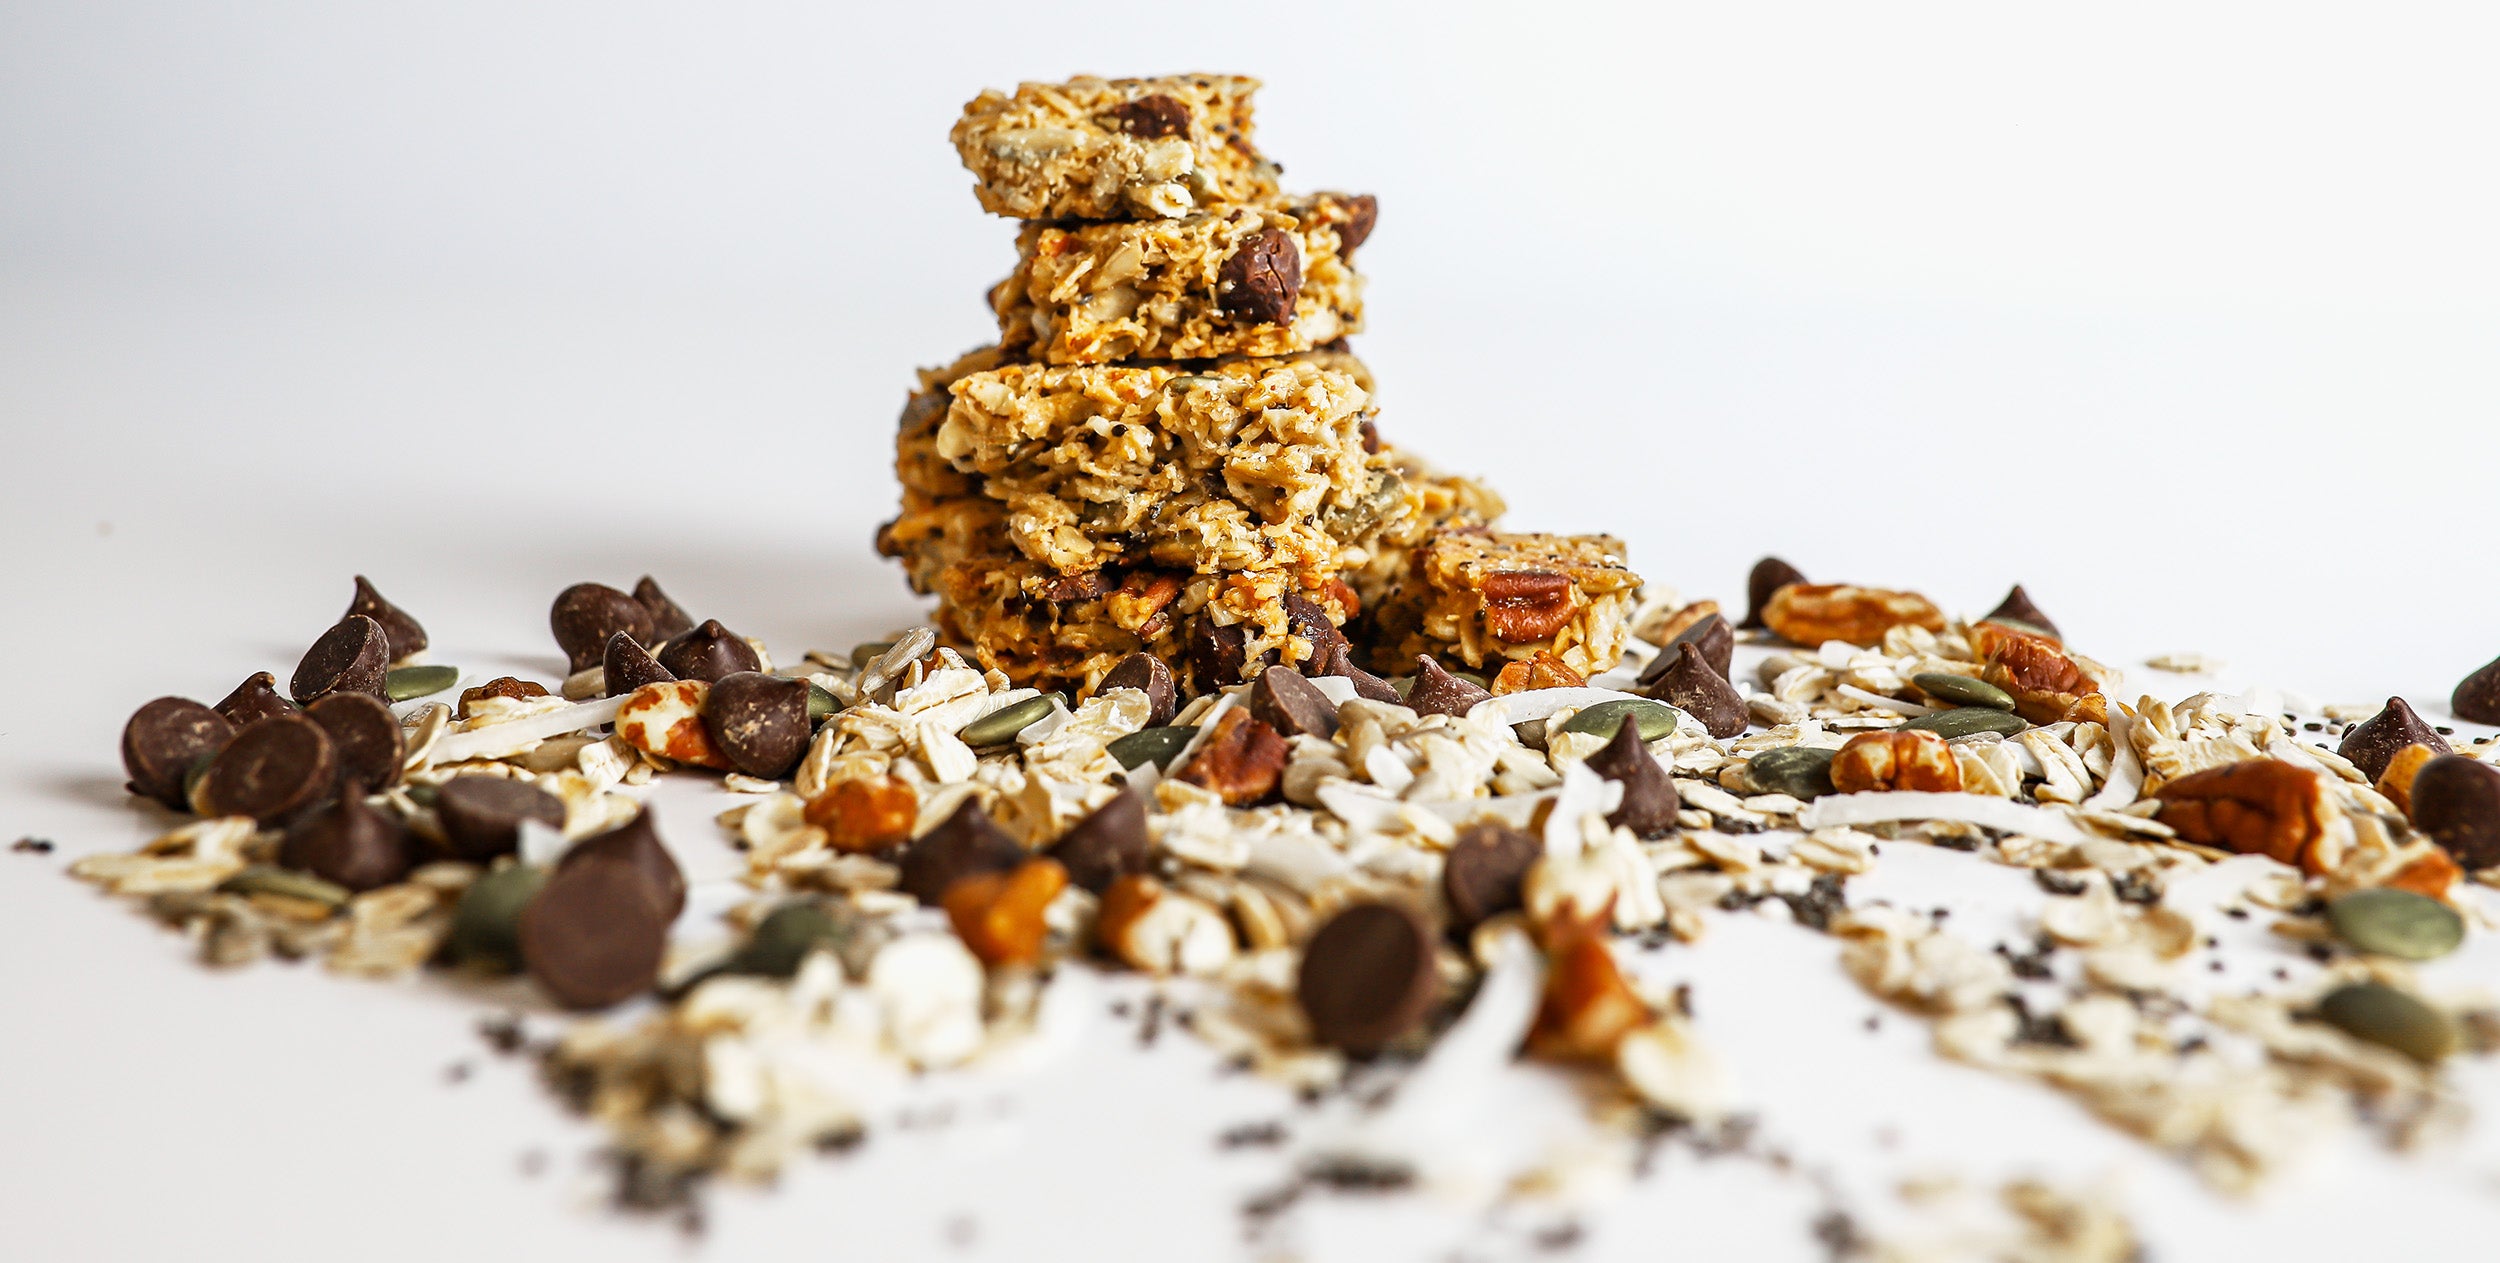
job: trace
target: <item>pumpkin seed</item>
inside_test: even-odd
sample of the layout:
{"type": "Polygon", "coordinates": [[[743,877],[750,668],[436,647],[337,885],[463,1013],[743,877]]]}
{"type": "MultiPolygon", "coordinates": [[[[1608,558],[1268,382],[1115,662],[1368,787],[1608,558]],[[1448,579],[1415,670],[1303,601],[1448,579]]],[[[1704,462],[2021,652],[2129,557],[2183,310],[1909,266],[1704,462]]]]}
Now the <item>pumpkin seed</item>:
{"type": "Polygon", "coordinates": [[[1122,736],[1107,744],[1106,750],[1120,762],[1124,769],[1132,769],[1149,762],[1163,768],[1184,748],[1197,733],[1196,726],[1168,726],[1145,729],[1122,736]]]}
{"type": "Polygon", "coordinates": [[[422,807],[432,808],[437,804],[439,796],[439,787],[431,784],[409,784],[403,790],[410,801],[422,807]]]}
{"type": "Polygon", "coordinates": [[[2015,699],[2002,689],[1977,678],[1950,672],[1926,672],[1913,675],[1910,683],[1929,696],[1957,707],[1978,707],[2010,712],[2015,708],[2015,699]]]}
{"type": "Polygon", "coordinates": [[[2461,944],[2464,934],[2463,918],[2446,904],[2413,891],[2394,888],[2376,888],[2353,891],[2331,902],[2326,915],[2339,936],[2361,951],[2413,960],[2428,960],[2448,954],[2461,944]]]}
{"type": "Polygon", "coordinates": [[[1747,762],[1747,777],[1761,792],[1786,794],[1803,802],[1835,791],[1829,770],[1836,754],[1835,750],[1801,746],[1792,746],[1766,750],[1756,754],[1747,762]]]}
{"type": "Polygon", "coordinates": [[[460,672],[457,667],[446,665],[418,665],[392,669],[386,672],[384,679],[385,694],[392,702],[402,702],[442,692],[458,682],[460,672]]]}
{"type": "Polygon", "coordinates": [[[858,928],[852,918],[842,916],[826,904],[809,898],[783,903],[763,919],[727,967],[732,972],[782,978],[793,976],[809,954],[823,947],[838,950],[858,928]]]}
{"type": "Polygon", "coordinates": [[[2363,981],[2341,986],[2321,999],[2314,1016],[2356,1038],[2390,1048],[2423,1063],[2434,1062],[2454,1052],[2460,1041],[2458,1025],[2447,1015],[2408,993],[2380,983],[2363,981]]]}
{"type": "Polygon", "coordinates": [[[833,694],[811,681],[808,688],[806,713],[811,723],[822,721],[842,709],[840,702],[833,694]]]}
{"type": "Polygon", "coordinates": [[[1001,745],[1011,742],[1021,730],[1052,713],[1054,695],[1042,694],[1007,706],[976,719],[964,726],[956,735],[967,744],[976,748],[1001,745]]]}
{"type": "Polygon", "coordinates": [[[1578,712],[1557,731],[1582,733],[1611,738],[1628,715],[1636,722],[1643,742],[1652,742],[1671,735],[1677,730],[1678,713],[1674,708],[1658,702],[1639,699],[1612,699],[1596,703],[1578,712]]]}
{"type": "Polygon", "coordinates": [[[304,900],[334,908],[345,905],[351,895],[344,887],[313,875],[273,865],[255,864],[241,870],[218,885],[218,892],[246,896],[264,894],[304,900]]]}
{"type": "Polygon", "coordinates": [[[446,945],[449,956],[456,963],[471,964],[504,973],[516,972],[522,967],[517,924],[522,911],[547,878],[547,869],[537,865],[511,864],[486,872],[468,887],[457,906],[446,945]]]}
{"type": "Polygon", "coordinates": [[[1975,706],[1950,709],[1911,719],[1898,727],[1905,731],[1927,731],[1949,740],[1982,732],[1990,732],[2011,736],[2029,729],[2031,725],[2020,717],[2001,710],[1975,706]]]}

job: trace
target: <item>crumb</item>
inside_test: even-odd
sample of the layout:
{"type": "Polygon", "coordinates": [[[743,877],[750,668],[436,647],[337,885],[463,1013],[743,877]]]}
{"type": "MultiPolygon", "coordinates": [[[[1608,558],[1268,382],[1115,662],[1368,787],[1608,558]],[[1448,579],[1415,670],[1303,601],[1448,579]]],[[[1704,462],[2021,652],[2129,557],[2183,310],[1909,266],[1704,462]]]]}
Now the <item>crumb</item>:
{"type": "Polygon", "coordinates": [[[49,839],[30,836],[18,838],[11,846],[12,852],[25,854],[44,855],[52,853],[55,848],[54,842],[49,839]]]}

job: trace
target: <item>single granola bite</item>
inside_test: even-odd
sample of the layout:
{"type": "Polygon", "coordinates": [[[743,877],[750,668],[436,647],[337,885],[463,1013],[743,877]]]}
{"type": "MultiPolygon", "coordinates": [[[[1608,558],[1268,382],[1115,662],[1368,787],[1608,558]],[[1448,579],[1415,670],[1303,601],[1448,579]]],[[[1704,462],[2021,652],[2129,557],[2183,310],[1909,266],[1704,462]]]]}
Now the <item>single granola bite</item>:
{"type": "Polygon", "coordinates": [[[992,293],[1004,348],[1012,355],[1060,364],[1280,355],[1308,351],[1360,329],[1362,282],[1348,261],[1377,216],[1374,198],[1325,193],[1296,201],[1197,213],[1181,218],[1109,223],[1028,224],[1020,234],[1018,269],[992,293]]]}
{"type": "Polygon", "coordinates": [[[950,134],[964,165],[974,174],[981,206],[995,214],[1026,220],[1171,218],[1208,208],[1274,199],[1277,169],[1254,148],[1251,98],[1260,82],[1244,76],[1190,75],[1147,79],[1076,78],[1060,84],[1024,83],[1012,95],[989,89],[969,103],[950,134]]]}
{"type": "Polygon", "coordinates": [[[1641,580],[1625,566],[1623,544],[1611,537],[1496,533],[1482,527],[1442,530],[1412,554],[1406,570],[1374,615],[1374,669],[1395,670],[1412,664],[1416,654],[1454,657],[1474,668],[1549,653],[1585,677],[1615,666],[1627,641],[1641,580]]]}

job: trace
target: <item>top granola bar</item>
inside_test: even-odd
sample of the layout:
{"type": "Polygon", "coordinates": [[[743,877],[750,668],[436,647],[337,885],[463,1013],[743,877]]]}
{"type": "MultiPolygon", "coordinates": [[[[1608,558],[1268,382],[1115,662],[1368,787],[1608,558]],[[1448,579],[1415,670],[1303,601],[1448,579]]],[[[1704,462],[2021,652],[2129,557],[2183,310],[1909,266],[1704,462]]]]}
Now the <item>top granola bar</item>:
{"type": "Polygon", "coordinates": [[[1019,219],[1121,219],[1178,217],[1203,208],[1273,199],[1277,169],[1252,145],[1251,97],[1260,82],[1244,76],[1191,75],[1146,79],[1076,78],[1061,84],[1024,83],[1012,95],[989,89],[969,103],[950,135],[965,165],[976,176],[976,192],[986,211],[1019,219]]]}

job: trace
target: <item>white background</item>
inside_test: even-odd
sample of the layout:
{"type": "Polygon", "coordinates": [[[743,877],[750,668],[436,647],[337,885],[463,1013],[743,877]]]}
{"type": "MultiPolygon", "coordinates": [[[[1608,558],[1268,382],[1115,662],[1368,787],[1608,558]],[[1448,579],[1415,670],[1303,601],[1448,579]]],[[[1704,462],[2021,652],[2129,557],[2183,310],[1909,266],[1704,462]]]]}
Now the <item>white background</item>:
{"type": "MultiPolygon", "coordinates": [[[[166,691],[213,700],[250,669],[286,669],[368,572],[471,669],[553,671],[542,611],[564,583],[656,572],[689,605],[782,647],[843,646],[914,618],[915,604],[865,541],[893,498],[883,447],[911,371],[985,340],[981,293],[1009,264],[1011,227],[979,213],[944,133],[965,97],[1020,78],[1216,69],[1264,77],[1260,140],[1292,185],[1378,192],[1365,354],[1382,380],[1383,431],[1452,467],[1493,477],[1524,527],[1615,532],[1651,580],[1732,601],[1753,558],[1775,550],[1816,576],[1915,587],[1974,614],[2019,578],[2083,649],[2121,665],[2184,648],[2329,701],[2407,693],[2428,710],[2500,645],[2489,521],[2500,458],[2500,81],[2475,7],[1930,6],[1270,6],[20,3],[0,8],[0,544],[0,832],[55,835],[67,854],[133,842],[150,824],[118,805],[112,738],[136,703],[166,691]]],[[[24,857],[0,855],[0,967],[14,1010],[0,1064],[0,1202],[43,1257],[162,1257],[202,1233],[238,1248],[277,1204],[385,1254],[497,1243],[662,1248],[573,1214],[506,1166],[549,1111],[516,1073],[448,1097],[426,1076],[470,1049],[463,1008],[277,974],[205,983],[168,943],[24,857]]],[[[871,1197],[840,1212],[888,1258],[941,1247],[928,1222],[986,1194],[871,1197]]],[[[759,1201],[732,1218],[761,1241],[793,1221],[801,1212],[759,1201]]]]}

